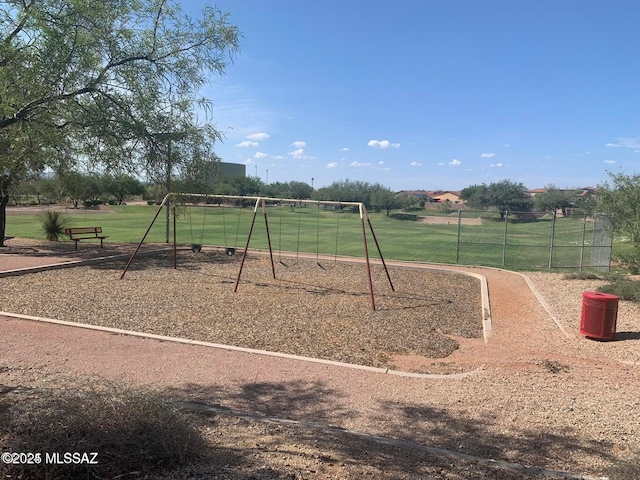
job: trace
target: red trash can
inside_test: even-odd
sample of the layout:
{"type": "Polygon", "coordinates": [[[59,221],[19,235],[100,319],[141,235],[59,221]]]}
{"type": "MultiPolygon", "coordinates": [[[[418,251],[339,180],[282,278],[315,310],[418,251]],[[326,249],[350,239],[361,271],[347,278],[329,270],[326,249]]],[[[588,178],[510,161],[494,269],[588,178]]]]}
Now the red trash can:
{"type": "Polygon", "coordinates": [[[580,333],[589,338],[604,340],[612,340],[615,338],[618,306],[619,297],[614,295],[598,292],[583,292],[582,308],[580,326],[580,333]]]}

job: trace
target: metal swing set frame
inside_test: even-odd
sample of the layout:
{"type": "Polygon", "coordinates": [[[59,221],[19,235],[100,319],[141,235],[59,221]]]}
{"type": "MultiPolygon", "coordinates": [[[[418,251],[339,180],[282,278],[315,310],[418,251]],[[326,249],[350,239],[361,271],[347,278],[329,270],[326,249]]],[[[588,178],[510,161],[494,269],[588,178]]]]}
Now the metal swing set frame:
{"type": "MultiPolygon", "coordinates": [[[[340,207],[348,206],[357,207],[361,225],[363,245],[371,308],[374,312],[376,310],[371,270],[371,264],[367,239],[367,225],[375,244],[383,268],[392,291],[395,289],[369,216],[364,204],[360,202],[344,202],[289,199],[249,196],[240,196],[201,194],[179,194],[169,193],[164,198],[151,222],[124,269],[120,278],[123,279],[160,214],[165,206],[167,210],[167,244],[169,239],[169,223],[170,219],[169,208],[173,200],[177,201],[182,198],[194,198],[219,199],[220,204],[227,200],[254,201],[252,218],[233,292],[237,292],[252,236],[258,212],[261,208],[263,215],[271,265],[272,277],[276,280],[276,271],[268,220],[267,203],[302,205],[315,205],[319,210],[322,205],[332,205],[340,207]]],[[[177,270],[177,251],[176,214],[173,210],[173,268],[177,270]]]]}

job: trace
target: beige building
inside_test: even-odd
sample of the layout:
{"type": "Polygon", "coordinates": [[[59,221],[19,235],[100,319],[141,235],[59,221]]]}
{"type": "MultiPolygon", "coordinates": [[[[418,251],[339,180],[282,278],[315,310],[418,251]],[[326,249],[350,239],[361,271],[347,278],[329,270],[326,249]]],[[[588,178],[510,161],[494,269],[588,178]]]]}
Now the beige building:
{"type": "Polygon", "coordinates": [[[448,200],[452,203],[457,204],[464,203],[460,199],[460,192],[456,191],[436,191],[432,192],[428,192],[430,197],[439,203],[443,203],[448,200]]]}

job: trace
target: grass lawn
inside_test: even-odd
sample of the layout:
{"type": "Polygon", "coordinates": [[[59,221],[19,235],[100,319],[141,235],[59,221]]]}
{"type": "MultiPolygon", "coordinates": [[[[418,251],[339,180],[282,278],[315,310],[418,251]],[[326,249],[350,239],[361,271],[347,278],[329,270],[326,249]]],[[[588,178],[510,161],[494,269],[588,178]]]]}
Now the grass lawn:
{"type": "MultiPolygon", "coordinates": [[[[485,214],[482,222],[475,225],[462,224],[458,229],[456,212],[450,215],[451,223],[433,224],[392,218],[383,213],[370,213],[371,221],[385,259],[500,266],[515,270],[548,269],[550,262],[552,267],[577,270],[580,264],[587,266],[592,254],[593,222],[583,223],[582,217],[558,218],[554,226],[550,216],[532,221],[506,222],[494,214],[485,214]],[[553,229],[553,252],[549,260],[553,229]],[[584,242],[585,248],[578,248],[584,242]]],[[[276,254],[280,251],[315,253],[334,255],[364,256],[360,216],[348,209],[339,213],[331,210],[318,210],[313,204],[305,207],[293,209],[289,206],[267,208],[268,223],[272,247],[276,254]]],[[[221,207],[210,205],[187,208],[177,220],[177,240],[179,244],[202,244],[244,248],[253,216],[253,208],[221,207]]],[[[80,209],[67,211],[71,226],[101,226],[110,243],[138,243],[157,211],[158,206],[132,205],[110,207],[112,212],[80,209]]],[[[37,214],[20,214],[8,210],[6,236],[43,238],[37,214]]],[[[264,216],[260,208],[252,234],[250,248],[268,249],[264,216]]],[[[146,242],[164,242],[166,237],[165,211],[162,211],[147,238],[146,242]]],[[[378,257],[374,242],[367,225],[367,238],[370,256],[378,257]]],[[[624,249],[626,245],[615,243],[614,250],[624,249]]]]}

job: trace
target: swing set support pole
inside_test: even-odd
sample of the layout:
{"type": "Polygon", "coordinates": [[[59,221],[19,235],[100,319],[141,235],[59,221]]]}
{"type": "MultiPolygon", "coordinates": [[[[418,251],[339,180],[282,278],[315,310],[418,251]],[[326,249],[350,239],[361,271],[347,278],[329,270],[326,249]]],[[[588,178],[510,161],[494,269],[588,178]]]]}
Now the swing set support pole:
{"type": "Polygon", "coordinates": [[[373,287],[371,273],[370,261],[369,256],[367,242],[365,225],[364,218],[364,205],[360,204],[359,208],[361,223],[363,238],[364,251],[365,255],[368,280],[369,291],[370,293],[371,307],[373,311],[377,311],[376,310],[373,287]]]}
{"type": "Polygon", "coordinates": [[[365,213],[370,230],[383,266],[390,285],[391,291],[395,292],[395,289],[385,262],[376,236],[371,222],[367,212],[365,209],[365,213]]]}
{"type": "Polygon", "coordinates": [[[146,231],[129,260],[120,278],[123,279],[128,270],[150,231],[166,203],[168,198],[172,194],[167,194],[161,203],[155,215],[146,231]]]}
{"type": "Polygon", "coordinates": [[[176,221],[176,213],[174,208],[173,215],[173,251],[174,269],[177,269],[177,252],[176,221]]]}
{"type": "Polygon", "coordinates": [[[248,235],[240,267],[234,288],[234,293],[237,292],[238,287],[240,280],[243,268],[246,258],[251,238],[253,229],[254,227],[257,214],[258,206],[260,204],[261,198],[257,198],[254,208],[253,215],[248,235]]]}
{"type": "Polygon", "coordinates": [[[276,279],[276,275],[274,261],[271,241],[268,222],[267,216],[266,203],[265,199],[261,199],[262,206],[264,219],[269,251],[270,258],[272,270],[273,279],[276,279]]]}

